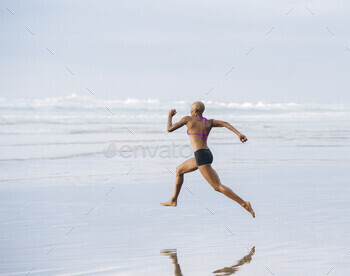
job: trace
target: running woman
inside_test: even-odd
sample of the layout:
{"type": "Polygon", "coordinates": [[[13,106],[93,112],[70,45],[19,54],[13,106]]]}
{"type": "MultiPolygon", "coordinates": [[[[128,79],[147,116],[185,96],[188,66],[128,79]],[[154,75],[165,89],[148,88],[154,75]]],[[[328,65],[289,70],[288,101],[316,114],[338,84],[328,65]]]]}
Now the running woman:
{"type": "Polygon", "coordinates": [[[172,124],[172,117],[177,113],[175,109],[170,110],[168,116],[167,131],[171,132],[185,125],[188,127],[187,134],[189,135],[194,153],[194,157],[191,158],[179,165],[176,169],[175,191],[171,199],[167,202],[160,204],[164,206],[177,206],[177,199],[181,189],[184,179],[184,174],[194,171],[198,169],[206,180],[214,189],[214,190],[222,193],[238,203],[255,217],[255,214],[249,201],[245,201],[236,194],[228,187],[222,184],[218,175],[211,165],[213,158],[212,154],[207,145],[207,139],[212,127],[226,127],[237,135],[242,143],[247,142],[247,137],[239,132],[239,131],[230,124],[226,122],[212,119],[208,120],[202,116],[205,109],[204,103],[198,101],[191,104],[191,116],[184,116],[179,122],[172,124]]]}

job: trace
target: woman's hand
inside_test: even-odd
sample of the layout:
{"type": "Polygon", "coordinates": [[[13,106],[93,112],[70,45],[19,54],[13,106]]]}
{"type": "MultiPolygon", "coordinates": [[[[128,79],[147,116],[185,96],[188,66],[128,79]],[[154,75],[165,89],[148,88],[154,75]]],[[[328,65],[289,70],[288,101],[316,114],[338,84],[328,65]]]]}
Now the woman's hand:
{"type": "Polygon", "coordinates": [[[172,109],[170,110],[168,115],[171,117],[172,117],[177,113],[176,110],[177,109],[172,109]]]}
{"type": "Polygon", "coordinates": [[[246,142],[248,140],[246,136],[242,134],[239,134],[239,138],[242,143],[246,142]]]}

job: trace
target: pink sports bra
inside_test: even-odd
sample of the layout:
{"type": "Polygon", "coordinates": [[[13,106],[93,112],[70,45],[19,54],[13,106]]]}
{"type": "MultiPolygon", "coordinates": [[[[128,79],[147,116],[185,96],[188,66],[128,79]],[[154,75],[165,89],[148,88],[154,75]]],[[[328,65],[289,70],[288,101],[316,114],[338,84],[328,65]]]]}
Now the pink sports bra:
{"type": "MultiPolygon", "coordinates": [[[[190,135],[201,135],[206,142],[208,136],[207,133],[208,132],[202,133],[204,134],[198,133],[189,133],[188,130],[187,128],[187,134],[190,135]]],[[[207,122],[207,119],[201,116],[198,117],[200,117],[199,121],[200,121],[204,119],[205,119],[205,122],[207,122]]]]}

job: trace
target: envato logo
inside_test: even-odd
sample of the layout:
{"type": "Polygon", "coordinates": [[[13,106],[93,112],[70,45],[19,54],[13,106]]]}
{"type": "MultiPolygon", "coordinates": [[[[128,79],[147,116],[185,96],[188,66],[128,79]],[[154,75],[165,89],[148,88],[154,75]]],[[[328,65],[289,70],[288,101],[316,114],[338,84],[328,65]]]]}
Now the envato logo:
{"type": "Polygon", "coordinates": [[[143,144],[142,145],[136,144],[132,146],[128,144],[118,144],[118,145],[114,142],[109,142],[105,147],[103,151],[104,156],[108,158],[112,158],[118,155],[122,158],[175,158],[179,157],[184,158],[190,158],[193,154],[191,147],[188,145],[179,145],[173,142],[170,144],[152,146],[143,144]]]}

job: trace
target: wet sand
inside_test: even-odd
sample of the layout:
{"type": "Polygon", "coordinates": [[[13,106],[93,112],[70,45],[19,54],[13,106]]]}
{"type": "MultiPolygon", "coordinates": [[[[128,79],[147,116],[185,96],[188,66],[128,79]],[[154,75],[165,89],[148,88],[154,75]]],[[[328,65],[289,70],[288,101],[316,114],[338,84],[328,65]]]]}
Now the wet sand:
{"type": "Polygon", "coordinates": [[[269,275],[269,270],[276,275],[323,275],[333,268],[332,275],[345,275],[349,270],[348,251],[350,223],[347,216],[349,209],[349,190],[346,166],[303,166],[275,167],[271,166],[257,171],[241,169],[237,172],[226,172],[218,170],[223,182],[243,197],[251,201],[256,212],[255,220],[242,208],[224,196],[214,191],[197,172],[187,176],[177,207],[163,207],[158,204],[172,193],[173,186],[171,173],[162,173],[163,182],[138,181],[137,167],[134,174],[128,177],[136,179],[128,184],[121,183],[116,176],[63,178],[14,181],[2,187],[1,194],[1,242],[3,250],[1,254],[1,271],[8,275],[19,275],[27,272],[32,268],[31,275],[140,275],[174,275],[174,260],[163,254],[165,250],[175,250],[178,265],[183,275],[222,275],[218,271],[226,267],[228,272],[243,275],[269,275]],[[235,267],[250,251],[255,246],[255,251],[250,261],[235,267]]]}

